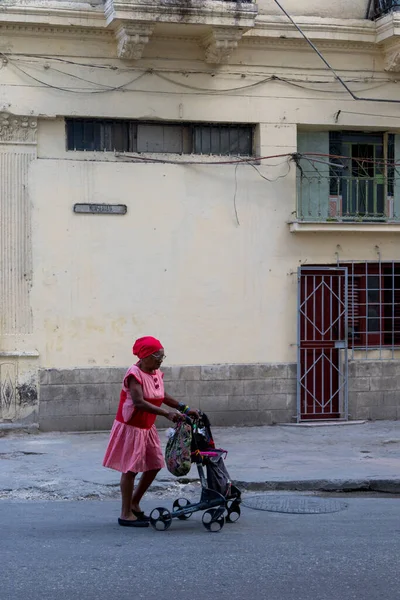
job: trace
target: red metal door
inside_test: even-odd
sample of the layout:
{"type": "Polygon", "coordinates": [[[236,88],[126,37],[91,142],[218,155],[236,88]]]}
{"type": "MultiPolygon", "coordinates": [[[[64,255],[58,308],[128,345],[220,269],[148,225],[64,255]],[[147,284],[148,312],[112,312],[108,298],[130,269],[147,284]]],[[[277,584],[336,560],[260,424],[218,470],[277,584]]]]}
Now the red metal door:
{"type": "Polygon", "coordinates": [[[335,419],[347,416],[347,346],[346,323],[347,301],[347,272],[345,268],[304,268],[300,268],[299,288],[299,339],[298,420],[335,419]]]}

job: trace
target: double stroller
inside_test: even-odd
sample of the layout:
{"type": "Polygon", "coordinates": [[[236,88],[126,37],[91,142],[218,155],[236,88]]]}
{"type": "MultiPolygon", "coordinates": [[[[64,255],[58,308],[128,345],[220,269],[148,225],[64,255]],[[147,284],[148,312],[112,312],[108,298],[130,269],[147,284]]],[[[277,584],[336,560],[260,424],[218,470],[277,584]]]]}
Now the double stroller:
{"type": "Polygon", "coordinates": [[[173,519],[187,520],[195,512],[204,511],[202,518],[203,525],[209,532],[217,532],[221,530],[225,523],[235,523],[240,517],[241,492],[231,481],[224,462],[227,452],[221,449],[217,449],[213,440],[209,420],[205,414],[201,413],[199,419],[194,421],[188,418],[186,420],[191,430],[191,462],[197,465],[201,486],[201,496],[199,502],[193,503],[186,498],[179,498],[174,501],[172,512],[163,507],[155,508],[150,515],[150,523],[153,528],[160,531],[167,530],[171,525],[173,519]]]}

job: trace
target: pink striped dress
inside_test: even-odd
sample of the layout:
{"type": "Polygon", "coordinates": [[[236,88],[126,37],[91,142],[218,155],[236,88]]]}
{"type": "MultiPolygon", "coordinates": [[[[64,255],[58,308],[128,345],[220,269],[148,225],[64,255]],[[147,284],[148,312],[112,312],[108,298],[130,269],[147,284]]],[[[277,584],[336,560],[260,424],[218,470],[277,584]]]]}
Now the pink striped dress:
{"type": "Polygon", "coordinates": [[[155,425],[156,415],[137,408],[133,404],[129,389],[129,380],[132,375],[142,387],[144,400],[158,407],[163,403],[164,395],[163,373],[159,370],[151,374],[143,372],[137,365],[133,365],[127,371],[123,382],[117,414],[111,432],[103,463],[104,467],[111,468],[123,473],[132,472],[136,473],[161,469],[165,465],[159,437],[155,425]]]}

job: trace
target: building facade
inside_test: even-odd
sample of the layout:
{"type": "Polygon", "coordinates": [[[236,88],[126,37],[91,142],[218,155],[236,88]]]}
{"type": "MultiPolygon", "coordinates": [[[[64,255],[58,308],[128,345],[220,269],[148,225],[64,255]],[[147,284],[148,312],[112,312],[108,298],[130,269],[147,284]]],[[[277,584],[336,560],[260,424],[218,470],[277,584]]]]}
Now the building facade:
{"type": "Polygon", "coordinates": [[[43,430],[106,429],[114,418],[123,371],[132,361],[131,342],[141,335],[154,335],[164,342],[167,356],[165,375],[171,393],[208,412],[214,424],[260,424],[313,419],[395,419],[400,417],[399,364],[400,334],[400,136],[400,11],[396,0],[260,0],[256,3],[203,0],[8,1],[0,5],[0,422],[39,423],[43,430]]]}

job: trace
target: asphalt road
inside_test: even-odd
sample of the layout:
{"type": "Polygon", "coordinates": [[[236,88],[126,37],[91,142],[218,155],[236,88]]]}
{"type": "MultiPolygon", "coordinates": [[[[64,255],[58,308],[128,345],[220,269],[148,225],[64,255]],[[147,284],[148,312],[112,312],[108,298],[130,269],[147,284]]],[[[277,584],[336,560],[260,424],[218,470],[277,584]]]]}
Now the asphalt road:
{"type": "MultiPolygon", "coordinates": [[[[212,600],[334,600],[376,600],[399,598],[400,557],[400,498],[345,498],[349,508],[338,513],[319,515],[294,515],[263,512],[245,509],[239,522],[233,525],[226,525],[220,533],[207,533],[197,515],[187,522],[175,521],[167,532],[157,532],[151,529],[135,530],[118,527],[116,520],[120,504],[114,501],[60,502],[0,502],[1,561],[0,566],[0,600],[212,600]]],[[[153,505],[160,505],[160,500],[152,500],[153,505]]]]}

